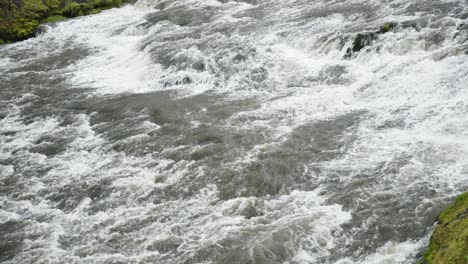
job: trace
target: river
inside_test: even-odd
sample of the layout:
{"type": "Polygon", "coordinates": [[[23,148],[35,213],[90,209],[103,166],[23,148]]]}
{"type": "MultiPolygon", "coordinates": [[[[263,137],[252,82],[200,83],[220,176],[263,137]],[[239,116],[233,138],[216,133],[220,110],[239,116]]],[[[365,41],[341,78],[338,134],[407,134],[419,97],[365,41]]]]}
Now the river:
{"type": "Polygon", "coordinates": [[[436,1],[432,0],[285,0],[205,0],[140,0],[134,4],[46,26],[38,37],[0,47],[0,262],[11,263],[165,263],[169,264],[222,263],[257,264],[350,263],[416,263],[428,243],[438,213],[468,187],[468,6],[467,0],[436,1]],[[395,29],[380,35],[361,51],[345,56],[357,34],[377,31],[385,22],[396,22],[395,29]]]}

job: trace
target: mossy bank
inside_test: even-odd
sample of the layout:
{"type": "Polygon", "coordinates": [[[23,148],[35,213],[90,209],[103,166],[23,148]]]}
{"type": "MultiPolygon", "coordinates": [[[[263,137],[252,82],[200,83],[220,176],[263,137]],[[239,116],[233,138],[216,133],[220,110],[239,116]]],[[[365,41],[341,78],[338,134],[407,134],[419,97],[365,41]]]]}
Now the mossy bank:
{"type": "Polygon", "coordinates": [[[0,0],[0,45],[6,43],[23,40],[34,36],[37,31],[38,26],[42,23],[54,22],[73,17],[98,13],[102,10],[120,6],[126,1],[124,0],[0,0]]]}
{"type": "Polygon", "coordinates": [[[438,220],[438,224],[431,238],[430,244],[423,257],[421,263],[428,264],[459,264],[468,263],[468,191],[458,197],[453,205],[444,210],[440,215],[438,220]]]}

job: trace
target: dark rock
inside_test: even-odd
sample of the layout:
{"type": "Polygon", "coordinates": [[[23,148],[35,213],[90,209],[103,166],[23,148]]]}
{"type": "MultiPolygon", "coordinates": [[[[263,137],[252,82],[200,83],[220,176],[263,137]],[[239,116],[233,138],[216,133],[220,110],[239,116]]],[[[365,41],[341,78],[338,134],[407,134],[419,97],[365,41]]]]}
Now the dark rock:
{"type": "Polygon", "coordinates": [[[396,23],[390,22],[388,22],[382,25],[377,33],[381,34],[386,33],[390,31],[396,27],[396,23]]]}
{"type": "Polygon", "coordinates": [[[346,53],[345,58],[349,58],[351,57],[353,53],[361,51],[364,47],[369,46],[371,45],[373,41],[377,39],[377,33],[370,32],[368,33],[361,33],[357,35],[353,42],[353,43],[352,47],[348,48],[346,53]]]}
{"type": "Polygon", "coordinates": [[[33,33],[35,37],[40,35],[46,32],[47,31],[47,27],[43,25],[40,25],[36,28],[35,28],[33,33]]]}
{"type": "Polygon", "coordinates": [[[397,24],[393,22],[387,22],[382,25],[378,31],[374,32],[359,33],[355,38],[353,42],[352,47],[348,48],[346,52],[345,58],[349,58],[351,57],[353,53],[361,51],[361,50],[367,46],[370,46],[374,41],[378,39],[378,35],[387,33],[391,31],[395,28],[397,24]]]}
{"type": "Polygon", "coordinates": [[[357,35],[353,43],[352,50],[354,52],[358,52],[364,48],[365,47],[371,45],[373,41],[377,39],[377,37],[376,33],[361,33],[357,35]]]}

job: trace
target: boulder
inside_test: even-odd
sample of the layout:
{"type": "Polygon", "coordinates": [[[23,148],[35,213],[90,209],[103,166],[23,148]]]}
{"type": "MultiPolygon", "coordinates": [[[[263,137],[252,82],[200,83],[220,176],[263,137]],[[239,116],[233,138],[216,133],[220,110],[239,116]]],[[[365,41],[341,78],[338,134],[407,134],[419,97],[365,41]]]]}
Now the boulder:
{"type": "Polygon", "coordinates": [[[373,45],[371,44],[378,39],[378,35],[387,33],[391,31],[395,28],[397,24],[393,22],[388,22],[386,23],[385,23],[380,27],[378,31],[372,32],[359,33],[354,39],[352,46],[347,49],[346,53],[345,58],[349,58],[355,53],[360,51],[367,46],[373,45]]]}

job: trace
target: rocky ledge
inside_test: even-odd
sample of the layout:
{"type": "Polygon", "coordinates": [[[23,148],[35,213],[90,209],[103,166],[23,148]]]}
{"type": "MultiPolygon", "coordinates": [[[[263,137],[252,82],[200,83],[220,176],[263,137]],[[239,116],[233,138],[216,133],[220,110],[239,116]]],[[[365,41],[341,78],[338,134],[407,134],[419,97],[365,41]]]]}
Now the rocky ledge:
{"type": "Polygon", "coordinates": [[[431,238],[429,247],[424,254],[421,264],[457,264],[468,263],[468,192],[467,192],[457,197],[455,203],[443,211],[438,218],[438,224],[431,238]]]}
{"type": "Polygon", "coordinates": [[[31,37],[35,35],[40,24],[45,23],[54,22],[68,18],[98,13],[104,9],[121,6],[126,0],[0,0],[0,44],[23,40],[31,37]]]}

